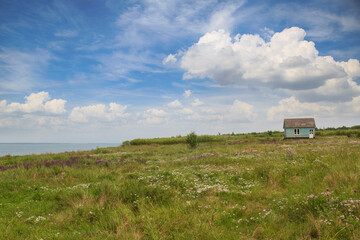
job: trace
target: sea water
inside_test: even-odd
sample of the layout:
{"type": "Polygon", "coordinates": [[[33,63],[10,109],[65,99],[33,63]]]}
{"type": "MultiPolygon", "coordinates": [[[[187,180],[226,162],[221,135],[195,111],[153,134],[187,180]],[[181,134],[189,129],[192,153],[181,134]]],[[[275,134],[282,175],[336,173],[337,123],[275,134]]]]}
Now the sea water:
{"type": "Polygon", "coordinates": [[[43,153],[57,153],[69,151],[73,151],[88,150],[105,147],[113,147],[121,145],[120,143],[0,143],[0,156],[9,155],[15,156],[16,155],[40,154],[43,153]]]}

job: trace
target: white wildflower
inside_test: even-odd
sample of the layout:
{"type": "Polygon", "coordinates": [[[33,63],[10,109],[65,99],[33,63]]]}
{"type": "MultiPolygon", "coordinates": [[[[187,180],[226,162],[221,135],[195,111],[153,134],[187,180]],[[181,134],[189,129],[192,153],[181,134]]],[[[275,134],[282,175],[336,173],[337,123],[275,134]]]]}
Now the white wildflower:
{"type": "Polygon", "coordinates": [[[38,216],[35,220],[34,222],[36,223],[40,221],[46,220],[46,218],[41,216],[38,216]]]}

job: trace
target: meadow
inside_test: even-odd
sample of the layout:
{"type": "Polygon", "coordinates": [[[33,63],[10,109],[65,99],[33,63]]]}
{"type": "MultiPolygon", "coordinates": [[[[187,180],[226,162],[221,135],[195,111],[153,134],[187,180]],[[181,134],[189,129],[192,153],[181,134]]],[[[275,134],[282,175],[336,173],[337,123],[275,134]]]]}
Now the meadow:
{"type": "Polygon", "coordinates": [[[6,156],[0,158],[0,239],[190,239],[360,239],[360,130],[352,129],[350,135],[345,129],[343,134],[320,132],[315,139],[283,140],[281,132],[200,136],[197,148],[189,148],[184,137],[153,139],[138,139],[126,142],[120,147],[100,148],[90,151],[20,156],[6,156]]]}

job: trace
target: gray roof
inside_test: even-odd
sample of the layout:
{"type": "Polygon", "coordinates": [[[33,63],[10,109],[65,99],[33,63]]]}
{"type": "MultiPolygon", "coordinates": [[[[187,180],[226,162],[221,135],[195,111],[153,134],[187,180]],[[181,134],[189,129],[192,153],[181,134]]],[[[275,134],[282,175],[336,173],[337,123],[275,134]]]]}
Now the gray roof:
{"type": "Polygon", "coordinates": [[[292,118],[290,119],[284,119],[284,123],[283,127],[290,128],[294,128],[311,127],[316,127],[314,118],[292,118]]]}

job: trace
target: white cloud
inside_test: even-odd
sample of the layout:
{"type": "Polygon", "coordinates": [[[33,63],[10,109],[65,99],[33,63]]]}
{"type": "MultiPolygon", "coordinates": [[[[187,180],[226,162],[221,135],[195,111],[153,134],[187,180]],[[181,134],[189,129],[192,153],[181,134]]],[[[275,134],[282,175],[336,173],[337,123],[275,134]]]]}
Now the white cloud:
{"type": "Polygon", "coordinates": [[[188,98],[192,95],[192,91],[190,90],[185,90],[183,94],[184,98],[188,98]]]}
{"type": "Polygon", "coordinates": [[[181,102],[176,99],[176,100],[173,101],[167,104],[168,107],[173,108],[178,108],[182,106],[181,102]]]}
{"type": "Polygon", "coordinates": [[[236,99],[231,106],[228,111],[224,118],[224,121],[252,121],[257,116],[253,111],[254,106],[244,102],[242,102],[236,99]]]}
{"type": "Polygon", "coordinates": [[[319,87],[314,89],[294,91],[286,91],[295,96],[302,101],[315,102],[319,101],[338,102],[342,102],[351,101],[353,97],[360,95],[360,86],[354,81],[350,78],[333,78],[326,81],[323,85],[319,87]]]}
{"type": "Polygon", "coordinates": [[[355,59],[351,59],[346,62],[342,61],[343,62],[335,62],[345,70],[349,77],[353,78],[358,77],[360,76],[360,67],[359,60],[355,59]]]}
{"type": "Polygon", "coordinates": [[[358,97],[354,97],[352,100],[352,101],[345,103],[340,108],[340,113],[344,112],[347,116],[352,116],[359,117],[360,115],[360,96],[358,97]]]}
{"type": "Polygon", "coordinates": [[[298,101],[294,96],[289,98],[283,99],[280,101],[278,106],[274,106],[269,109],[267,115],[267,119],[271,121],[281,120],[287,117],[304,117],[325,116],[331,116],[335,114],[336,108],[333,106],[325,106],[315,103],[310,103],[302,102],[298,101]]]}
{"type": "Polygon", "coordinates": [[[139,120],[138,123],[155,124],[163,123],[163,122],[167,120],[166,115],[167,117],[167,113],[164,110],[155,108],[150,108],[143,112],[142,116],[143,118],[143,120],[139,120]]]}
{"type": "Polygon", "coordinates": [[[169,64],[173,64],[177,62],[177,59],[175,55],[171,54],[170,54],[165,58],[163,59],[163,63],[164,65],[169,64]]]}
{"type": "Polygon", "coordinates": [[[204,103],[197,98],[195,98],[194,102],[191,103],[192,106],[200,106],[204,104],[204,103]]]}
{"type": "Polygon", "coordinates": [[[231,31],[237,20],[237,15],[235,15],[235,12],[243,5],[245,1],[238,1],[235,5],[235,2],[222,5],[219,5],[217,10],[213,12],[209,19],[208,24],[206,28],[207,33],[209,31],[221,29],[225,29],[229,31],[231,31]]]}
{"type": "Polygon", "coordinates": [[[145,116],[151,116],[162,117],[166,116],[166,112],[163,110],[162,109],[150,108],[151,109],[147,109],[144,113],[145,116]]]}
{"type": "Polygon", "coordinates": [[[124,111],[128,108],[127,107],[126,105],[122,105],[115,103],[110,103],[109,106],[109,112],[111,113],[110,115],[110,119],[118,117],[125,117],[130,116],[124,111]]]}
{"type": "Polygon", "coordinates": [[[73,108],[73,109],[69,117],[71,121],[78,122],[101,121],[111,121],[120,120],[130,116],[130,114],[129,113],[125,113],[126,108],[128,107],[115,103],[110,103],[108,107],[103,104],[99,104],[73,108]]]}
{"type": "Polygon", "coordinates": [[[70,117],[71,120],[77,122],[87,122],[88,120],[88,118],[97,118],[102,117],[106,110],[106,106],[102,104],[98,104],[96,105],[92,105],[81,107],[77,107],[73,108],[73,109],[69,117],[70,117]]]}
{"type": "MultiPolygon", "coordinates": [[[[180,105],[176,104],[177,108],[169,108],[166,117],[173,122],[177,122],[179,121],[186,122],[189,124],[196,124],[200,121],[205,122],[210,124],[215,122],[219,123],[222,122],[225,124],[230,123],[237,122],[241,123],[254,121],[257,115],[254,111],[254,106],[248,103],[240,101],[236,99],[233,101],[231,105],[227,104],[219,103],[219,98],[214,99],[205,105],[204,103],[197,98],[192,101],[186,101],[180,105]]],[[[175,103],[175,101],[171,103],[175,103]]]]}
{"type": "MultiPolygon", "coordinates": [[[[351,98],[359,95],[359,87],[352,79],[359,75],[360,64],[358,60],[351,59],[347,62],[337,62],[330,56],[320,56],[313,42],[303,40],[306,34],[304,29],[293,27],[274,34],[268,43],[258,35],[247,34],[231,38],[229,33],[223,30],[213,31],[206,34],[200,38],[198,42],[189,48],[184,54],[181,60],[181,67],[187,72],[183,75],[185,79],[196,78],[210,78],[216,82],[224,85],[233,83],[250,86],[264,86],[291,91],[294,95],[298,91],[300,97],[301,91],[310,90],[316,90],[318,93],[322,91],[321,87],[325,88],[328,92],[331,87],[331,92],[340,91],[342,96],[346,95],[351,98]],[[337,82],[335,84],[330,81],[337,82]]],[[[332,96],[331,94],[325,95],[318,94],[317,100],[328,100],[332,96]]]]}
{"type": "Polygon", "coordinates": [[[62,127],[66,123],[65,116],[66,111],[65,109],[65,105],[67,101],[62,99],[51,99],[48,92],[41,92],[37,93],[33,93],[25,97],[25,103],[13,102],[8,104],[6,100],[0,100],[0,127],[6,127],[18,129],[37,129],[41,126],[47,128],[56,129],[62,127]]]}
{"type": "Polygon", "coordinates": [[[61,114],[66,112],[65,108],[66,100],[60,99],[54,99],[50,101],[50,97],[48,92],[41,92],[37,93],[32,93],[24,98],[26,99],[25,103],[20,103],[14,102],[9,104],[4,100],[0,102],[0,112],[8,113],[12,113],[16,112],[21,113],[33,113],[40,112],[54,114],[61,114]]]}
{"type": "MultiPolygon", "coordinates": [[[[318,117],[324,119],[341,120],[345,120],[344,117],[349,117],[349,119],[355,118],[356,120],[360,115],[360,96],[354,97],[351,101],[326,104],[303,102],[300,101],[294,97],[291,97],[280,100],[277,106],[270,107],[267,113],[267,119],[270,121],[277,121],[287,117],[318,117]]],[[[339,123],[343,125],[345,123],[339,123]]]]}
{"type": "Polygon", "coordinates": [[[194,111],[192,109],[188,108],[183,108],[179,110],[178,109],[177,113],[183,115],[190,115],[194,113],[194,111]]]}
{"type": "Polygon", "coordinates": [[[66,111],[64,106],[67,101],[62,99],[53,99],[53,100],[46,102],[44,106],[45,112],[53,113],[54,114],[58,114],[65,113],[66,111]]]}

